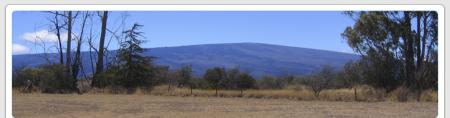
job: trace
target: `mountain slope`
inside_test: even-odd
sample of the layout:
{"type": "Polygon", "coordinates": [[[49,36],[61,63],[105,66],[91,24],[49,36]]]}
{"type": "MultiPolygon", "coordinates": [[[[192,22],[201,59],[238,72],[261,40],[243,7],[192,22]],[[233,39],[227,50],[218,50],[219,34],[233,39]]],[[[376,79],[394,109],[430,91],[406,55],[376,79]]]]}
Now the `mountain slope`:
{"type": "MultiPolygon", "coordinates": [[[[154,63],[161,65],[167,65],[172,69],[176,69],[183,65],[192,65],[194,74],[198,76],[203,74],[206,69],[218,66],[228,68],[238,67],[243,70],[247,71],[256,76],[271,75],[280,76],[278,75],[290,74],[299,75],[309,73],[315,70],[323,64],[329,64],[338,68],[342,67],[346,62],[360,58],[356,55],[344,53],[320,50],[285,46],[256,43],[229,43],[227,44],[211,44],[171,47],[157,48],[153,48],[144,52],[145,55],[149,55],[157,57],[154,63]]],[[[48,62],[43,58],[43,54],[28,54],[26,55],[13,55],[13,63],[14,67],[25,66],[34,66],[48,62]]],[[[92,71],[89,61],[89,56],[88,52],[83,52],[82,56],[83,60],[83,67],[86,73],[91,73],[92,71]]],[[[50,61],[56,62],[56,58],[51,58],[50,61]]],[[[51,53],[49,57],[56,57],[56,55],[51,53]]]]}

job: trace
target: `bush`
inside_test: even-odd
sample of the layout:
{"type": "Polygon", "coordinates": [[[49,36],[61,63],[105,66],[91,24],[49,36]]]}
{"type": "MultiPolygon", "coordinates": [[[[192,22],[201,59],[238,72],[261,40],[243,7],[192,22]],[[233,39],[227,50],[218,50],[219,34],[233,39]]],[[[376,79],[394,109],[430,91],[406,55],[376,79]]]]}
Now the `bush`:
{"type": "Polygon", "coordinates": [[[77,86],[79,93],[84,93],[88,92],[92,89],[91,86],[92,81],[89,79],[84,78],[77,81],[77,86]]]}
{"type": "Polygon", "coordinates": [[[389,93],[389,98],[392,102],[393,101],[405,102],[412,99],[415,99],[410,97],[413,97],[412,94],[412,93],[407,87],[403,86],[399,87],[389,93]]]}
{"type": "Polygon", "coordinates": [[[112,81],[115,77],[115,73],[113,72],[108,71],[106,72],[105,72],[98,74],[95,80],[97,84],[96,88],[97,87],[100,88],[104,88],[108,86],[111,86],[112,85],[112,81]]]}
{"type": "Polygon", "coordinates": [[[130,94],[134,93],[134,90],[131,90],[127,88],[120,86],[111,86],[109,90],[110,90],[109,92],[113,94],[130,94]]]}
{"type": "Polygon", "coordinates": [[[106,88],[110,89],[110,93],[117,94],[133,94],[135,93],[137,89],[142,89],[139,91],[148,91],[152,90],[152,87],[156,85],[160,84],[164,82],[166,78],[165,78],[158,76],[153,76],[153,69],[158,69],[159,72],[159,68],[154,68],[149,65],[145,66],[147,71],[142,73],[149,76],[139,76],[139,78],[135,78],[134,74],[128,74],[133,76],[126,76],[121,73],[123,73],[123,69],[118,69],[121,67],[116,65],[111,67],[109,69],[102,73],[98,74],[95,80],[96,80],[97,85],[96,87],[101,89],[106,88]]]}
{"type": "Polygon", "coordinates": [[[438,102],[438,95],[437,91],[436,91],[432,89],[427,89],[429,90],[425,90],[424,93],[423,91],[420,97],[420,101],[433,102],[438,102]]]}
{"type": "Polygon", "coordinates": [[[33,86],[37,86],[40,82],[41,78],[45,78],[45,70],[44,70],[40,68],[22,68],[16,71],[15,72],[13,76],[12,86],[15,88],[20,88],[25,86],[25,82],[28,80],[30,80],[31,81],[33,86]]]}
{"type": "Polygon", "coordinates": [[[282,89],[284,87],[282,83],[281,79],[275,78],[277,77],[269,76],[264,76],[262,80],[257,81],[258,88],[261,89],[282,89]]]}
{"type": "Polygon", "coordinates": [[[385,89],[377,89],[371,86],[367,85],[360,85],[362,86],[357,86],[358,96],[358,100],[361,101],[375,102],[380,101],[384,101],[386,96],[386,95],[385,89]]]}
{"type": "Polygon", "coordinates": [[[48,65],[42,65],[37,67],[31,68],[25,68],[18,70],[15,73],[13,80],[13,86],[16,87],[24,87],[24,82],[28,80],[30,80],[33,88],[38,89],[45,93],[68,93],[76,91],[76,79],[75,79],[70,76],[70,77],[65,76],[65,69],[63,65],[55,64],[50,64],[48,65]]]}
{"type": "Polygon", "coordinates": [[[43,93],[68,93],[76,91],[76,79],[71,77],[72,76],[65,76],[65,69],[63,65],[59,65],[55,64],[56,65],[44,65],[39,68],[41,68],[46,72],[42,73],[44,77],[42,78],[41,79],[40,85],[39,85],[43,93]]]}
{"type": "Polygon", "coordinates": [[[199,78],[195,78],[191,80],[192,88],[197,89],[208,89],[210,86],[208,82],[209,81],[204,80],[206,79],[199,78]]]}

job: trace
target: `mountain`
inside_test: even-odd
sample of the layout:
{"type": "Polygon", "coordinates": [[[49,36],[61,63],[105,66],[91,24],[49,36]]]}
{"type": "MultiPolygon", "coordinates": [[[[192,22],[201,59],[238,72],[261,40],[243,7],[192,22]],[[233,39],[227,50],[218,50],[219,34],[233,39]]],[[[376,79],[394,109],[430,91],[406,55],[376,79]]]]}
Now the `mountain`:
{"type": "MultiPolygon", "coordinates": [[[[253,75],[259,77],[266,75],[273,75],[278,76],[287,74],[296,75],[300,75],[309,73],[317,69],[322,65],[327,64],[331,65],[337,68],[341,68],[346,63],[351,60],[355,60],[360,59],[358,55],[329,51],[313,49],[276,45],[256,43],[228,43],[224,44],[212,44],[196,45],[172,47],[167,47],[146,49],[143,54],[145,55],[157,57],[155,63],[159,65],[168,65],[172,70],[180,67],[183,65],[192,65],[193,71],[195,75],[200,76],[204,73],[206,69],[218,66],[228,68],[238,67],[242,70],[249,72],[253,75]]],[[[57,54],[48,54],[47,57],[53,57],[47,61],[44,54],[26,54],[24,55],[13,55],[13,68],[24,66],[35,66],[51,62],[57,62],[57,54]]],[[[90,64],[89,52],[82,52],[83,69],[88,74],[93,72],[90,64]]],[[[115,56],[115,51],[113,51],[111,56],[115,56]]]]}

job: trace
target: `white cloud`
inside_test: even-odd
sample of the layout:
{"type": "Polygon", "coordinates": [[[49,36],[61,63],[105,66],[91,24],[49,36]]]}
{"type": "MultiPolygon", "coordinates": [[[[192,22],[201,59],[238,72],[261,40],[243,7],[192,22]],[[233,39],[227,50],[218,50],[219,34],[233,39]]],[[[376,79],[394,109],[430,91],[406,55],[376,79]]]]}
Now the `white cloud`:
{"type": "MultiPolygon", "coordinates": [[[[58,42],[58,39],[56,34],[47,30],[39,30],[41,31],[33,32],[29,32],[25,33],[22,35],[22,39],[35,43],[51,43],[58,42]]],[[[67,39],[67,32],[63,33],[61,33],[61,38],[64,43],[67,39]]]]}
{"type": "Polygon", "coordinates": [[[13,54],[20,54],[27,53],[31,50],[29,48],[23,45],[19,44],[12,44],[12,48],[13,54]]]}

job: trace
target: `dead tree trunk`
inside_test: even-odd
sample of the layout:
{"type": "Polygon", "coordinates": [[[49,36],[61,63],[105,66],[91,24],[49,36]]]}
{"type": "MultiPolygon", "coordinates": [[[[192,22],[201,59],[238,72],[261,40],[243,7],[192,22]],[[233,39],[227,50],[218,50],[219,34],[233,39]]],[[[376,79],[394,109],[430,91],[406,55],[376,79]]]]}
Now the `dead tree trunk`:
{"type": "Polygon", "coordinates": [[[59,12],[57,11],[53,14],[55,15],[53,23],[55,26],[56,34],[58,41],[58,46],[59,60],[60,64],[64,64],[63,49],[62,45],[61,34],[60,32],[61,26],[60,27],[58,16],[59,18],[59,12]]]}
{"type": "Polygon", "coordinates": [[[87,11],[84,15],[82,24],[81,29],[80,35],[78,39],[79,39],[77,43],[77,47],[75,57],[74,63],[72,68],[73,72],[73,78],[77,78],[79,71],[81,63],[81,46],[83,38],[85,24],[89,14],[88,13],[87,11]]]}
{"type": "Polygon", "coordinates": [[[103,72],[104,58],[103,60],[104,54],[104,46],[106,30],[107,21],[108,15],[108,11],[104,11],[103,13],[102,20],[101,30],[100,37],[100,41],[98,53],[98,57],[97,61],[95,74],[93,79],[95,80],[92,82],[93,86],[98,86],[98,83],[97,78],[98,74],[102,73],[103,72]]]}
{"type": "Polygon", "coordinates": [[[66,60],[66,77],[72,77],[70,76],[71,74],[71,42],[72,36],[71,38],[72,34],[72,11],[68,11],[67,23],[68,27],[67,28],[68,31],[67,36],[68,34],[67,39],[66,60]]]}

